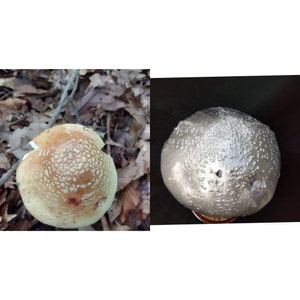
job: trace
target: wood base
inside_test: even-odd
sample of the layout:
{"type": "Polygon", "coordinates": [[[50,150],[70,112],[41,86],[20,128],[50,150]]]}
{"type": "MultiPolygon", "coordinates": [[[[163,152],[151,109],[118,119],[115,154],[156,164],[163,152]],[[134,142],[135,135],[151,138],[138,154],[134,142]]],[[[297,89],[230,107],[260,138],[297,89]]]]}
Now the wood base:
{"type": "Polygon", "coordinates": [[[237,218],[238,217],[224,218],[220,218],[209,216],[204,215],[196,212],[194,211],[192,211],[195,216],[201,221],[207,224],[211,224],[226,223],[230,223],[234,222],[237,218]]]}

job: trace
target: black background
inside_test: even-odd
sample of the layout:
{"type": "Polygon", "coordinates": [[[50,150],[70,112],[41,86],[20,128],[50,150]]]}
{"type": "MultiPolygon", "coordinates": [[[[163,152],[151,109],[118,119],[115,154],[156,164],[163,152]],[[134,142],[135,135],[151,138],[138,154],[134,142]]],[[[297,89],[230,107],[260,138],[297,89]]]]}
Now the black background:
{"type": "Polygon", "coordinates": [[[217,106],[230,107],[246,113],[256,118],[270,127],[275,133],[281,153],[281,173],[275,193],[272,199],[262,210],[255,214],[237,219],[234,223],[261,222],[291,222],[300,221],[300,133],[300,76],[273,76],[188,78],[151,78],[151,225],[172,224],[201,224],[190,211],[175,200],[163,183],[160,170],[160,155],[163,145],[179,122],[197,111],[205,108],[217,106]]]}

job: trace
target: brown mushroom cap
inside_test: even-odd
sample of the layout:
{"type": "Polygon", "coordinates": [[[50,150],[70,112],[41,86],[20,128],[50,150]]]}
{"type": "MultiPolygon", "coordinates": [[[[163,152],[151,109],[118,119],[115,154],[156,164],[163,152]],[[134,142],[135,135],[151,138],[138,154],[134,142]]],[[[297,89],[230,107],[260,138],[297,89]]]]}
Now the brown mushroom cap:
{"type": "Polygon", "coordinates": [[[18,167],[16,177],[22,199],[27,210],[36,218],[42,222],[49,225],[64,228],[76,228],[90,225],[98,221],[106,212],[113,202],[117,187],[117,173],[112,158],[101,150],[104,144],[101,138],[92,130],[81,125],[73,124],[65,124],[56,126],[41,133],[33,141],[37,149],[32,151],[26,156],[18,167]]]}

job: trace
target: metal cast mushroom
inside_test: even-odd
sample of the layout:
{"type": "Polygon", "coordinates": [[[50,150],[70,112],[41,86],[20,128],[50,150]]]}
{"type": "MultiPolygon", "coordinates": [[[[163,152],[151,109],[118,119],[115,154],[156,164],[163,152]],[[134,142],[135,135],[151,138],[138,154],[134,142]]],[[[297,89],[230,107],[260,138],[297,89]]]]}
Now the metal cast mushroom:
{"type": "Polygon", "coordinates": [[[180,122],[164,145],[161,154],[161,170],[164,183],[173,196],[182,204],[193,211],[196,216],[205,223],[233,222],[237,217],[253,214],[262,209],[273,197],[280,174],[280,154],[275,135],[267,125],[246,114],[230,108],[212,107],[198,112],[180,122]]]}

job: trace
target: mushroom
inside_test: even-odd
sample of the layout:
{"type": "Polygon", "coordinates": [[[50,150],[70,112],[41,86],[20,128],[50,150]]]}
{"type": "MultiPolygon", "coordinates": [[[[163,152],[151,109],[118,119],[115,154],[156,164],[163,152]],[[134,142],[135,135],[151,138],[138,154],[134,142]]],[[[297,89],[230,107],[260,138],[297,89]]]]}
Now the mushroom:
{"type": "Polygon", "coordinates": [[[76,124],[65,124],[56,126],[44,131],[30,142],[34,149],[24,157],[17,170],[16,177],[20,193],[24,204],[29,213],[43,223],[60,228],[76,228],[90,225],[98,221],[107,211],[113,202],[117,187],[117,175],[115,166],[111,157],[102,151],[104,143],[97,133],[86,127],[76,124]]]}
{"type": "Polygon", "coordinates": [[[253,214],[262,209],[273,197],[280,174],[280,154],[275,135],[266,125],[246,114],[230,108],[212,107],[198,112],[180,122],[164,145],[161,154],[161,170],[164,183],[173,196],[182,204],[193,211],[196,216],[205,223],[232,222],[238,217],[253,214]]]}

